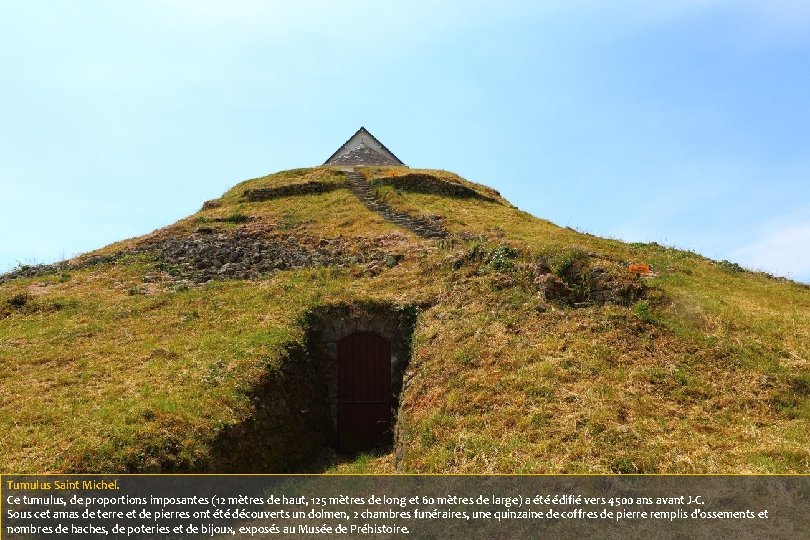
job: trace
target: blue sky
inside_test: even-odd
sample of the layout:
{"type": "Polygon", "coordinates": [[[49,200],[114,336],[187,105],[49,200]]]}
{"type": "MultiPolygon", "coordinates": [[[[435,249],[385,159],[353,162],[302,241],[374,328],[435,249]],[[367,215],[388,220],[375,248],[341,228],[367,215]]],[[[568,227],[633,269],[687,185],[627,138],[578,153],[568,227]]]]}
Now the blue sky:
{"type": "Polygon", "coordinates": [[[0,10],[0,272],[22,263],[51,262],[150,231],[186,216],[239,181],[288,168],[320,164],[362,124],[411,166],[448,169],[497,189],[520,208],[564,226],[630,241],[655,241],[810,282],[810,3],[797,1],[689,0],[652,2],[639,0],[534,2],[424,1],[217,1],[57,2],[4,0],[0,10]]]}

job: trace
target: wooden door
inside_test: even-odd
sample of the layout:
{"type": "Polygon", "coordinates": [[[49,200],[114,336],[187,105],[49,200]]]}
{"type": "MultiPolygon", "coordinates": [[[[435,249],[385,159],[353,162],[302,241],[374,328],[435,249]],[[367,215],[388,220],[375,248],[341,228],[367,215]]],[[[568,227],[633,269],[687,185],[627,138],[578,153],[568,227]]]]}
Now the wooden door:
{"type": "Polygon", "coordinates": [[[338,381],[339,404],[338,409],[338,434],[340,450],[346,452],[359,452],[391,443],[391,349],[389,341],[376,334],[368,332],[357,332],[346,337],[338,343],[339,374],[338,381]]]}

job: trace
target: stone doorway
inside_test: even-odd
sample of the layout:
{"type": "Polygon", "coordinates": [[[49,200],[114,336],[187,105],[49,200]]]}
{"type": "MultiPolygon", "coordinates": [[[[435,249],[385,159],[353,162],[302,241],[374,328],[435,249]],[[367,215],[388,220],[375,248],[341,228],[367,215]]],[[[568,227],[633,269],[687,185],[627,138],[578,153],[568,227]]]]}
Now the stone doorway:
{"type": "Polygon", "coordinates": [[[329,439],[333,448],[340,452],[352,453],[369,450],[389,449],[393,441],[404,375],[410,356],[411,338],[419,309],[415,306],[401,306],[372,302],[352,303],[322,306],[311,311],[308,317],[309,334],[307,346],[313,366],[319,374],[331,426],[329,439]]]}

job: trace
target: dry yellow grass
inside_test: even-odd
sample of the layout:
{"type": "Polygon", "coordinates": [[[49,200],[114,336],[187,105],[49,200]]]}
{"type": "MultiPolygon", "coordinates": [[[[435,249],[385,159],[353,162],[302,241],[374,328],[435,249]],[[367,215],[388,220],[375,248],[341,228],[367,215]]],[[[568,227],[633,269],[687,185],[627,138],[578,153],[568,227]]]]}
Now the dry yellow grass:
{"type": "MultiPolygon", "coordinates": [[[[503,201],[453,198],[381,187],[380,193],[390,205],[411,213],[437,215],[454,235],[442,241],[424,241],[368,212],[347,189],[254,202],[242,200],[244,190],[312,181],[342,183],[342,175],[329,167],[289,171],[243,182],[218,199],[221,204],[139,239],[125,241],[96,252],[104,255],[157,238],[188,234],[201,226],[225,230],[242,227],[310,239],[341,238],[348,247],[372,240],[405,257],[399,265],[372,275],[361,264],[277,272],[262,279],[217,281],[180,290],[142,280],[156,263],[143,254],[77,270],[0,284],[0,458],[2,472],[111,471],[211,467],[213,440],[256,413],[255,389],[287,368],[289,350],[304,343],[304,314],[314,306],[371,300],[428,306],[419,317],[397,431],[397,455],[367,456],[335,467],[337,471],[505,472],[808,472],[810,468],[810,290],[805,286],[737,269],[693,254],[656,245],[626,244],[578,233],[528,215],[503,201]],[[651,293],[643,305],[569,308],[540,301],[525,268],[538,254],[589,252],[616,263],[641,261],[654,264],[659,275],[647,281],[651,293]],[[474,250],[506,243],[520,251],[512,266],[497,269],[484,257],[469,257],[474,250]],[[245,223],[227,221],[234,215],[248,216],[245,223]]],[[[485,191],[446,171],[422,171],[485,191]]],[[[367,178],[403,173],[408,169],[365,170],[367,178]]]]}

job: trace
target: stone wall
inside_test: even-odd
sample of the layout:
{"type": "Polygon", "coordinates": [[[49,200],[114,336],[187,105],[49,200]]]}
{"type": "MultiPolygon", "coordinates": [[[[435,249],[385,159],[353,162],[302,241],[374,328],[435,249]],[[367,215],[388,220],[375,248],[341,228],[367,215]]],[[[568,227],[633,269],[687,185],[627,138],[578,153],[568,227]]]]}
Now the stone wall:
{"type": "Polygon", "coordinates": [[[416,320],[416,309],[412,307],[399,307],[387,304],[369,303],[345,304],[326,306],[313,310],[309,316],[309,324],[308,349],[312,360],[319,370],[327,405],[330,429],[330,442],[337,445],[338,411],[338,362],[337,345],[340,340],[353,333],[362,331],[374,333],[387,339],[391,345],[391,353],[392,423],[392,429],[395,424],[399,406],[399,396],[402,388],[403,376],[410,358],[411,337],[416,320]]]}
{"type": "Polygon", "coordinates": [[[420,173],[412,173],[390,177],[381,177],[372,179],[372,184],[376,186],[391,186],[398,190],[441,195],[459,198],[471,198],[495,201],[496,199],[486,196],[464,185],[448,181],[431,175],[420,173]]]}
{"type": "Polygon", "coordinates": [[[325,165],[364,166],[398,166],[403,164],[391,156],[386,152],[365,146],[359,146],[329,160],[325,165]]]}
{"type": "Polygon", "coordinates": [[[251,189],[246,190],[243,194],[244,199],[252,202],[272,199],[282,197],[298,195],[304,195],[324,193],[345,187],[340,184],[332,182],[309,181],[302,183],[285,185],[276,187],[251,189]]]}

